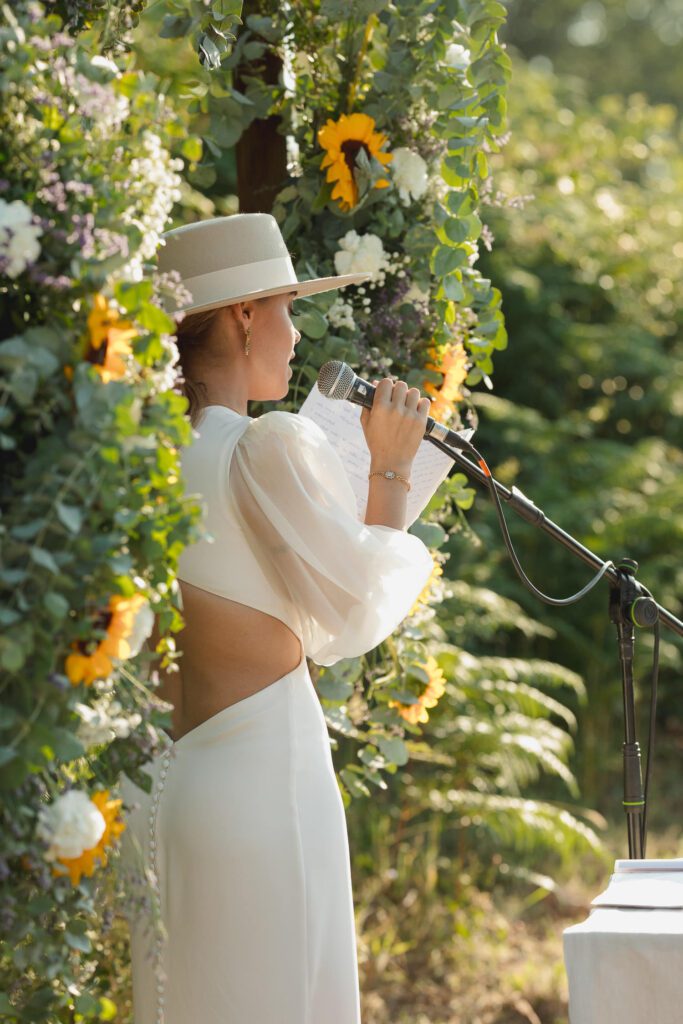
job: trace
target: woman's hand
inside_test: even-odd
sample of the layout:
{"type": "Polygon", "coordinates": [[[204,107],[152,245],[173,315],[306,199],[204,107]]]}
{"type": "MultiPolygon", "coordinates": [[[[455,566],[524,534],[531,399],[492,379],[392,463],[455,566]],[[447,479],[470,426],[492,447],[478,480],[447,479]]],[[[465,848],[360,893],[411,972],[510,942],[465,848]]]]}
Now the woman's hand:
{"type": "Polygon", "coordinates": [[[397,472],[408,475],[418,448],[424,436],[431,402],[427,397],[421,396],[418,387],[409,387],[404,380],[393,381],[389,376],[379,381],[373,380],[376,387],[372,407],[361,409],[360,420],[371,456],[371,470],[393,469],[397,472]]]}

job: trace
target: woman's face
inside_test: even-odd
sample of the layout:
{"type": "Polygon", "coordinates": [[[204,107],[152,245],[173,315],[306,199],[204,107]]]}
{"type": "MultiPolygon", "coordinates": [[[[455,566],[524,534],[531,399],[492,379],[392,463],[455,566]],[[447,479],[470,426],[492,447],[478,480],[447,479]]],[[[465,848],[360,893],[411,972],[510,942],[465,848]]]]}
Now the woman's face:
{"type": "Polygon", "coordinates": [[[291,320],[292,308],[296,293],[285,293],[267,297],[254,304],[253,309],[250,352],[246,359],[249,376],[249,399],[265,401],[285,398],[293,372],[291,365],[295,347],[301,336],[291,320]]]}

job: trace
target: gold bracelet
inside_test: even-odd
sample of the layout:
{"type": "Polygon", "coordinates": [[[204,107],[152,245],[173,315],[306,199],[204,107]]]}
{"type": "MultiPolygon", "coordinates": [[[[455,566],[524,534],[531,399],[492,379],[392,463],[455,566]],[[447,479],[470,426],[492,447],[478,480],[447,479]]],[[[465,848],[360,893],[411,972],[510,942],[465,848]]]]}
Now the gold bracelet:
{"type": "Polygon", "coordinates": [[[373,476],[378,475],[382,476],[387,479],[397,479],[406,485],[408,492],[411,488],[411,484],[409,480],[390,469],[383,471],[374,471],[368,474],[368,480],[373,476]]]}

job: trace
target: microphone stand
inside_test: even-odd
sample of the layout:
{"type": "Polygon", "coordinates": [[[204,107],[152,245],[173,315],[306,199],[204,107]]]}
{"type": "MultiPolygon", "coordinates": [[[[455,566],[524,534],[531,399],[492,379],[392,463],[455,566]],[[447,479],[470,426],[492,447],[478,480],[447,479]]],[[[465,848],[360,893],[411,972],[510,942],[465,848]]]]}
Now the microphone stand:
{"type": "Polygon", "coordinates": [[[659,621],[676,634],[683,637],[683,622],[657,603],[647,589],[636,580],[637,562],[624,557],[615,565],[605,562],[552,521],[516,486],[508,489],[457,449],[432,436],[424,437],[450,456],[455,464],[447,475],[452,476],[457,466],[473,481],[488,488],[492,485],[499,496],[518,516],[542,530],[594,569],[601,570],[610,587],[609,600],[609,616],[616,627],[622,680],[625,732],[623,748],[624,795],[623,804],[627,819],[629,855],[630,859],[642,859],[644,855],[645,798],[642,781],[640,749],[636,734],[635,703],[633,680],[633,662],[635,642],[635,626],[648,627],[659,621]]]}

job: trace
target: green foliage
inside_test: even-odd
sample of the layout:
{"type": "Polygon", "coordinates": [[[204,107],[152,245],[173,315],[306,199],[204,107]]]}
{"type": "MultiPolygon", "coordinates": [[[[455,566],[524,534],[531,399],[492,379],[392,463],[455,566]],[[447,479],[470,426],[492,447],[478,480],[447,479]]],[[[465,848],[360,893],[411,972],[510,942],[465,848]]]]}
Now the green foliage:
{"type": "MultiPolygon", "coordinates": [[[[184,495],[177,450],[191,438],[186,399],[174,392],[172,322],[161,307],[174,282],[142,279],[144,263],[153,256],[178,192],[183,162],[169,153],[184,130],[152,78],[118,66],[87,47],[103,25],[74,38],[37,3],[0,8],[0,127],[5,141],[0,158],[2,228],[0,232],[0,446],[3,451],[0,605],[1,637],[0,787],[2,791],[0,889],[3,911],[0,986],[7,994],[2,1019],[27,1021],[112,1019],[112,1004],[98,988],[94,939],[103,915],[132,897],[120,890],[115,898],[105,859],[122,827],[118,801],[108,799],[124,769],[133,778],[159,747],[169,708],[153,695],[158,680],[142,647],[157,614],[162,635],[181,629],[175,568],[181,549],[201,534],[199,507],[184,495]],[[83,836],[79,869],[56,841],[65,799],[71,795],[99,816],[101,845],[89,867],[97,835],[83,836]]],[[[95,18],[94,8],[71,7],[79,25],[95,18]]],[[[158,650],[171,663],[175,654],[173,638],[167,634],[158,650]]]]}
{"type": "MultiPolygon", "coordinates": [[[[498,396],[479,396],[481,451],[495,453],[494,472],[508,487],[515,482],[553,519],[603,557],[617,559],[628,554],[640,563],[639,576],[661,603],[680,617],[683,580],[679,560],[671,556],[683,539],[683,435],[681,431],[683,351],[680,310],[675,301],[683,286],[680,233],[683,180],[679,126],[671,106],[649,106],[642,97],[590,99],[580,84],[516,66],[510,102],[512,135],[503,155],[494,165],[494,187],[503,194],[485,218],[497,241],[483,260],[487,272],[501,283],[515,360],[503,352],[497,365],[498,396]]],[[[580,715],[579,746],[582,789],[587,798],[619,814],[618,792],[623,730],[619,673],[604,587],[565,611],[545,611],[544,620],[555,628],[556,639],[528,644],[507,637],[502,649],[524,655],[539,651],[582,673],[590,698],[580,715]]],[[[580,588],[589,577],[586,568],[538,532],[511,521],[511,530],[526,569],[535,583],[559,597],[580,588]]],[[[477,502],[472,522],[489,554],[485,562],[454,539],[464,577],[484,586],[491,580],[531,611],[531,601],[519,585],[498,540],[498,528],[488,502],[477,502]]],[[[681,656],[665,633],[660,701],[662,723],[678,690],[681,656]]],[[[636,669],[641,699],[646,697],[652,637],[639,633],[636,669]]]]}
{"type": "Polygon", "coordinates": [[[652,100],[678,103],[683,89],[683,28],[678,4],[669,0],[598,0],[589,4],[582,0],[556,0],[550,5],[535,0],[510,0],[503,38],[527,59],[536,58],[552,67],[563,78],[570,76],[581,79],[591,96],[599,97],[609,93],[627,95],[636,92],[643,92],[652,100]]]}

